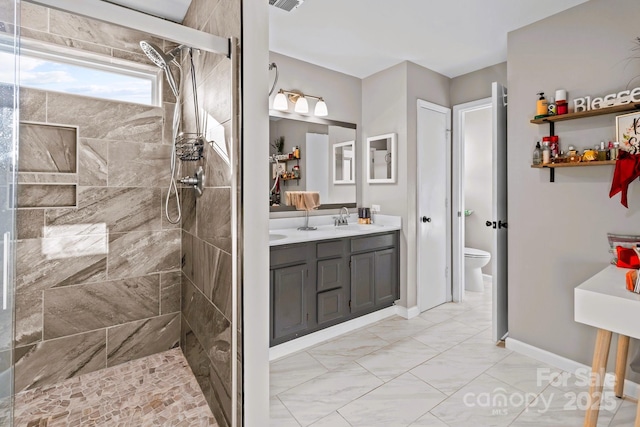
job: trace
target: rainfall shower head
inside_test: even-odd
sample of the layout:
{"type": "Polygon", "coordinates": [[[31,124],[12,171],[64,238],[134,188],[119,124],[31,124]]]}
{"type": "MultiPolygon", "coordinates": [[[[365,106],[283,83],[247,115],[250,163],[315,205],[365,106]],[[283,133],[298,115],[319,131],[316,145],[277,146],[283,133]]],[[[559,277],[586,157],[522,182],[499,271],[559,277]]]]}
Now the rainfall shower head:
{"type": "Polygon", "coordinates": [[[176,55],[187,46],[180,45],[166,53],[153,43],[144,40],[140,42],[140,47],[150,60],[159,67],[164,70],[167,80],[172,91],[177,98],[178,96],[178,88],[174,77],[169,67],[170,62],[177,64],[175,60],[176,55]]]}

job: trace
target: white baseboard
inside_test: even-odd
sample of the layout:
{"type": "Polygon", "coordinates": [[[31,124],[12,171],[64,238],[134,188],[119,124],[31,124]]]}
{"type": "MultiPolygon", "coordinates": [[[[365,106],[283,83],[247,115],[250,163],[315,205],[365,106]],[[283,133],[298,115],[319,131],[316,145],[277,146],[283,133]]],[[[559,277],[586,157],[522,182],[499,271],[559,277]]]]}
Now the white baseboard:
{"type": "MultiPolygon", "coordinates": [[[[532,358],[562,370],[571,373],[578,370],[591,369],[591,367],[586,365],[564,357],[525,343],[515,339],[508,337],[505,341],[506,348],[510,349],[516,352],[532,358]]],[[[639,395],[638,390],[638,384],[629,380],[625,380],[624,391],[624,395],[637,399],[639,395]]],[[[606,381],[613,381],[615,376],[611,373],[607,373],[606,381]]]]}
{"type": "Polygon", "coordinates": [[[398,309],[404,307],[392,306],[356,318],[339,324],[295,339],[275,346],[269,349],[269,360],[272,361],[315,345],[327,340],[371,324],[389,317],[398,314],[398,309]]]}
{"type": "Polygon", "coordinates": [[[400,306],[395,306],[397,310],[397,314],[402,317],[406,319],[410,319],[415,317],[419,315],[420,311],[418,307],[416,306],[409,308],[404,307],[400,306]]]}

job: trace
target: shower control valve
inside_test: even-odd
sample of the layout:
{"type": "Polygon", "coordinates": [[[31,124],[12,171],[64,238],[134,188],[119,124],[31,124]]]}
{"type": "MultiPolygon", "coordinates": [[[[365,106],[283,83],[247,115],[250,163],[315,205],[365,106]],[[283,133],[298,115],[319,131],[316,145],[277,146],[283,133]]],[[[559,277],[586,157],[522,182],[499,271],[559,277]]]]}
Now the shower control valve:
{"type": "Polygon", "coordinates": [[[183,178],[179,179],[179,182],[184,185],[192,186],[196,192],[197,196],[201,196],[203,191],[204,179],[205,178],[204,173],[202,166],[199,166],[195,173],[193,177],[187,176],[183,178]]]}

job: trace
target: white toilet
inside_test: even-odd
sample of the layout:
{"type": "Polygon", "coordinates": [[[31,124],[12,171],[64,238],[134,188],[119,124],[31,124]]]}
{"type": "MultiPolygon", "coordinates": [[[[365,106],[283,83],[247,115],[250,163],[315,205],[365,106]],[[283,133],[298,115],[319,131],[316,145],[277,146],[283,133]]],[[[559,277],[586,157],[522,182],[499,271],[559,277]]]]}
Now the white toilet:
{"type": "Polygon", "coordinates": [[[482,272],[481,268],[488,264],[491,258],[491,253],[477,249],[465,247],[464,252],[465,285],[465,291],[482,292],[484,288],[482,272]]]}

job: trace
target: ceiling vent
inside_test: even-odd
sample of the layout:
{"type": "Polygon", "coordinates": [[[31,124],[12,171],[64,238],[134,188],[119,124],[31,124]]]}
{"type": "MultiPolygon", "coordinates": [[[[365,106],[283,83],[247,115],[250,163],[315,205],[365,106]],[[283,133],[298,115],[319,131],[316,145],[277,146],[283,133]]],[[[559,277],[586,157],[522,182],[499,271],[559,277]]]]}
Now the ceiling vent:
{"type": "Polygon", "coordinates": [[[271,5],[289,12],[298,7],[305,1],[303,0],[269,0],[269,4],[271,5]]]}

